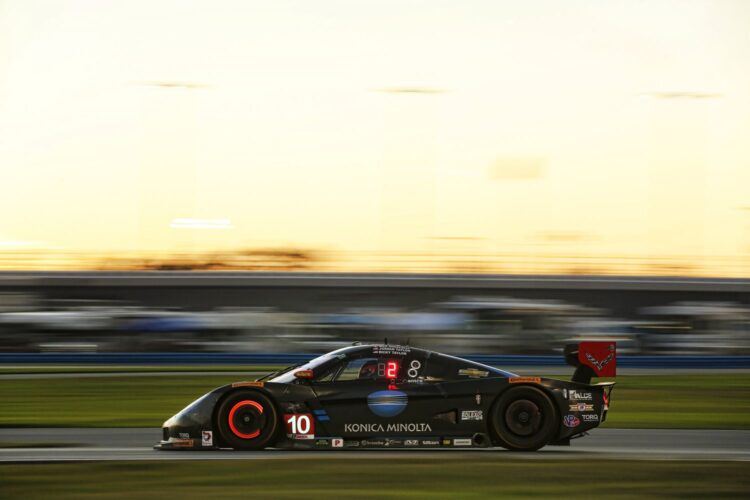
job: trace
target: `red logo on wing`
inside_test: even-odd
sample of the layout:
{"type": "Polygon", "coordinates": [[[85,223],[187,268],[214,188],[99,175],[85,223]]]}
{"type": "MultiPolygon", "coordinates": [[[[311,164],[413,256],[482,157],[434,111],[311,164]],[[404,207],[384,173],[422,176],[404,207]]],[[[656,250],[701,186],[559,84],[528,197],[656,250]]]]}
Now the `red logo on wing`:
{"type": "Polygon", "coordinates": [[[598,377],[616,377],[616,346],[614,342],[601,342],[590,341],[579,343],[578,355],[579,361],[583,364],[591,367],[598,377]]]}

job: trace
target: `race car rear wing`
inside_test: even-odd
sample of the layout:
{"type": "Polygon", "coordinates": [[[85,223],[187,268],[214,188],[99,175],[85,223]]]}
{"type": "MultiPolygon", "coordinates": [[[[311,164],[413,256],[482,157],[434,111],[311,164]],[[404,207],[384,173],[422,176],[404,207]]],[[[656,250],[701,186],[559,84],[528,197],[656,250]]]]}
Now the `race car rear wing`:
{"type": "Polygon", "coordinates": [[[577,344],[569,344],[565,346],[564,353],[567,364],[577,367],[571,380],[574,382],[589,384],[592,377],[616,377],[616,343],[605,341],[585,341],[577,344]]]}

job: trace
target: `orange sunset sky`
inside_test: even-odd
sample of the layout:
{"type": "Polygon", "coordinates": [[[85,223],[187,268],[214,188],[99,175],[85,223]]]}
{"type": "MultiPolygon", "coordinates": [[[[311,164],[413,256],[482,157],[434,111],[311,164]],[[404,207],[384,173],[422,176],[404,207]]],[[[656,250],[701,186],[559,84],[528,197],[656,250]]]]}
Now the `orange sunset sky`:
{"type": "Polygon", "coordinates": [[[173,253],[245,248],[309,248],[335,253],[342,269],[354,268],[350,256],[362,254],[483,255],[573,255],[599,257],[673,258],[701,265],[705,275],[748,275],[750,265],[750,2],[741,0],[505,1],[160,1],[0,0],[0,252],[173,253]]]}

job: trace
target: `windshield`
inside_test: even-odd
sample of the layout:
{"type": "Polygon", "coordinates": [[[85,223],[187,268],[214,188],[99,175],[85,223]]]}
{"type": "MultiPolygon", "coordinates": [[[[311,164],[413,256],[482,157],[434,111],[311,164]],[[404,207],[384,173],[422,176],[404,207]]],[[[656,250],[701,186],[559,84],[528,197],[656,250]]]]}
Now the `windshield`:
{"type": "Polygon", "coordinates": [[[314,371],[329,363],[336,361],[341,358],[335,354],[340,351],[336,351],[320,356],[306,363],[299,365],[294,365],[278,372],[272,373],[261,379],[279,383],[289,383],[295,380],[294,372],[302,370],[312,370],[314,371]]]}
{"type": "Polygon", "coordinates": [[[263,381],[268,379],[288,372],[300,366],[302,364],[298,363],[297,364],[291,365],[278,371],[272,372],[258,379],[258,381],[263,381]]]}

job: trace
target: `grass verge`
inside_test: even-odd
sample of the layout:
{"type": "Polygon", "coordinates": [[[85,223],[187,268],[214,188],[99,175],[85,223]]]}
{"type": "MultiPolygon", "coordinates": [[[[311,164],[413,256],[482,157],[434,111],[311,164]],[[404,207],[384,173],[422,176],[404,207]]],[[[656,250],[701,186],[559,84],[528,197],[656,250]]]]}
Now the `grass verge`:
{"type": "Polygon", "coordinates": [[[584,465],[575,461],[511,460],[488,456],[451,458],[449,453],[445,459],[422,460],[332,459],[309,460],[195,461],[26,464],[0,464],[0,498],[18,498],[180,498],[330,498],[332,494],[340,498],[609,498],[743,498],[750,487],[750,464],[739,462],[600,461],[584,465]]]}

